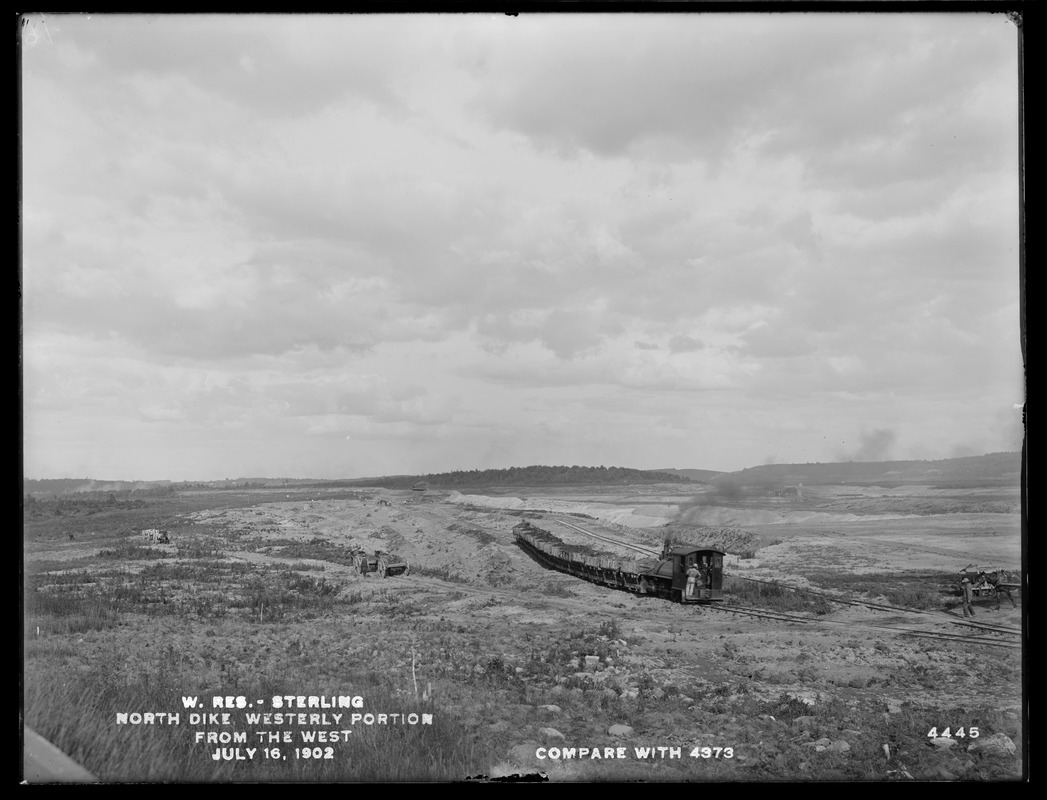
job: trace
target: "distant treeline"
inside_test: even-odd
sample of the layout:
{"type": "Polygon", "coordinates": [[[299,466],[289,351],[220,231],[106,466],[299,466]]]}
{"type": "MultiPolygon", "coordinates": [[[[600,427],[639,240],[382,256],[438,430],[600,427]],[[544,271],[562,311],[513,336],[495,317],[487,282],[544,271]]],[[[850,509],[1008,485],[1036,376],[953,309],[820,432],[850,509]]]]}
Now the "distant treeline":
{"type": "Polygon", "coordinates": [[[964,483],[1017,483],[1021,467],[1021,454],[1017,452],[1001,452],[977,456],[928,461],[843,462],[763,465],[720,476],[715,481],[724,485],[754,485],[762,483],[794,485],[800,483],[807,485],[848,483],[907,484],[916,483],[941,484],[964,483]]]}
{"type": "Polygon", "coordinates": [[[370,478],[362,481],[344,482],[348,485],[367,485],[395,489],[427,488],[438,489],[455,489],[479,487],[512,486],[581,485],[612,485],[654,483],[692,483],[687,477],[660,472],[617,467],[537,466],[502,469],[459,471],[425,475],[370,478]]]}

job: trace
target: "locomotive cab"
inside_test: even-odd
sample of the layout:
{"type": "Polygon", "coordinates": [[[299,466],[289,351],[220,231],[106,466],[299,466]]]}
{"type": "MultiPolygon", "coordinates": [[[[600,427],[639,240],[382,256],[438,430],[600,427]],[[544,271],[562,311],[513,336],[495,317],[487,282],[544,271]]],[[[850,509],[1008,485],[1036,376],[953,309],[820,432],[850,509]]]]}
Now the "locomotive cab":
{"type": "Polygon", "coordinates": [[[723,600],[723,552],[709,549],[669,548],[663,555],[665,559],[658,570],[671,566],[672,584],[672,599],[685,603],[703,603],[723,600]],[[697,567],[697,575],[689,592],[688,583],[692,567],[697,567]]]}

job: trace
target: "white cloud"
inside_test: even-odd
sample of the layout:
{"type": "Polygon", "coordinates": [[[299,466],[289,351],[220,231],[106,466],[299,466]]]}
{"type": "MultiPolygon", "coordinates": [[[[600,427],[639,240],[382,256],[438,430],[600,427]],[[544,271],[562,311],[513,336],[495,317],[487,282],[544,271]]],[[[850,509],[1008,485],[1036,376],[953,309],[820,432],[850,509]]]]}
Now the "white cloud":
{"type": "Polygon", "coordinates": [[[780,461],[831,459],[845,437],[858,441],[854,419],[897,433],[894,451],[947,455],[959,447],[1002,449],[1014,439],[1011,425],[976,425],[1023,394],[1017,331],[1016,47],[1013,26],[1000,15],[639,15],[596,16],[371,15],[275,17],[261,15],[48,17],[53,44],[23,51],[23,291],[27,474],[106,469],[108,477],[224,477],[241,469],[330,476],[540,462],[743,467],[775,452],[780,461]],[[928,406],[941,415],[935,426],[920,425],[928,406]],[[687,463],[697,451],[714,463],[687,463]]]}

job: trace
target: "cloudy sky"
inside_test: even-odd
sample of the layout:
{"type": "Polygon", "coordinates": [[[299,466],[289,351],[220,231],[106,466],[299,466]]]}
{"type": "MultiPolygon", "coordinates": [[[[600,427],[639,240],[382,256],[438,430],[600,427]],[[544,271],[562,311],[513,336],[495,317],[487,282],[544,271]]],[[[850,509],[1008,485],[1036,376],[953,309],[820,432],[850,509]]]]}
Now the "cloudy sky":
{"type": "Polygon", "coordinates": [[[22,346],[25,477],[200,480],[252,476],[329,478],[546,464],[735,469],[766,463],[951,457],[1019,448],[1024,387],[1018,329],[1017,28],[1002,15],[836,14],[421,16],[26,16],[22,48],[22,346]]]}

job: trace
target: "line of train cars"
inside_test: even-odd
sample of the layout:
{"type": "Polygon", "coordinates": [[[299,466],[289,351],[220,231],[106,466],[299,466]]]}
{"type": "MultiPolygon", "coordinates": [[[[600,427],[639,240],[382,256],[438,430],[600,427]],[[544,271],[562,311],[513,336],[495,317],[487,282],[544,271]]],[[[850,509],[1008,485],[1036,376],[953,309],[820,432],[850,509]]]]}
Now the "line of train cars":
{"type": "Polygon", "coordinates": [[[706,604],[723,600],[723,551],[666,545],[660,557],[631,560],[609,555],[593,555],[577,552],[548,532],[524,520],[513,528],[515,542],[541,565],[590,582],[643,595],[655,596],[686,604],[706,604]],[[688,572],[696,564],[700,574],[690,594],[688,590],[688,572]]]}

